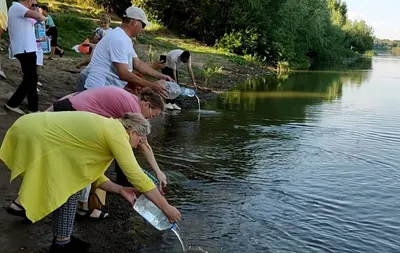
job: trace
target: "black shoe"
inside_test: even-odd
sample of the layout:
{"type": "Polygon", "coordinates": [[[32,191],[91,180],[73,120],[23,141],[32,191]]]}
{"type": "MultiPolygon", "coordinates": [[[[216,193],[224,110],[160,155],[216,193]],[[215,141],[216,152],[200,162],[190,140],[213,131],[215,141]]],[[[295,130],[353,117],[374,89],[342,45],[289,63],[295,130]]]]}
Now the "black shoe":
{"type": "Polygon", "coordinates": [[[80,240],[78,240],[75,236],[74,239],[71,237],[71,241],[69,243],[62,245],[60,245],[56,244],[54,239],[49,251],[49,253],[90,253],[90,251],[88,251],[87,247],[86,247],[82,245],[87,244],[80,240]]]}
{"type": "Polygon", "coordinates": [[[91,244],[80,239],[74,236],[71,236],[71,242],[73,242],[81,246],[79,247],[87,249],[92,246],[91,245],[91,244]]]}

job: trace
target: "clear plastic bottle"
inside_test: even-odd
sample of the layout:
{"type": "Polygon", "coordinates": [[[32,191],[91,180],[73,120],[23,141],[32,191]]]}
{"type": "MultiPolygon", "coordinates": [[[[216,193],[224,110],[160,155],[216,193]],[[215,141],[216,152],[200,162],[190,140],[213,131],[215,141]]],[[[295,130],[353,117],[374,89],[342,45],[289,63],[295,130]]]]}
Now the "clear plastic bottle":
{"type": "Polygon", "coordinates": [[[137,212],[153,226],[160,231],[169,229],[173,229],[175,225],[170,223],[169,220],[162,210],[159,209],[153,202],[148,199],[142,194],[136,201],[134,205],[134,210],[137,212]]]}
{"type": "Polygon", "coordinates": [[[166,81],[164,83],[165,87],[169,90],[169,95],[168,99],[174,99],[181,95],[191,97],[193,97],[197,95],[196,91],[193,89],[184,87],[174,82],[170,82],[166,81]]]}
{"type": "Polygon", "coordinates": [[[181,87],[181,95],[191,97],[197,96],[197,94],[195,90],[191,88],[181,87]]]}
{"type": "Polygon", "coordinates": [[[181,95],[181,87],[176,83],[175,82],[171,82],[165,81],[164,84],[164,86],[168,89],[169,93],[168,99],[174,99],[181,95]]]}

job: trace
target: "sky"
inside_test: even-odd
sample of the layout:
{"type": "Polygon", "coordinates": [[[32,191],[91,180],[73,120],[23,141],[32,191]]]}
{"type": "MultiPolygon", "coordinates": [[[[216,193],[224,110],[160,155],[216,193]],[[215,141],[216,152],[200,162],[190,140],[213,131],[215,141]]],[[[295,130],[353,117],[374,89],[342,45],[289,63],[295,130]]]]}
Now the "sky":
{"type": "Polygon", "coordinates": [[[400,40],[400,0],[379,0],[381,1],[373,0],[344,0],[347,4],[348,8],[348,18],[353,20],[357,20],[364,19],[368,24],[374,28],[374,32],[376,37],[382,39],[400,40]]]}

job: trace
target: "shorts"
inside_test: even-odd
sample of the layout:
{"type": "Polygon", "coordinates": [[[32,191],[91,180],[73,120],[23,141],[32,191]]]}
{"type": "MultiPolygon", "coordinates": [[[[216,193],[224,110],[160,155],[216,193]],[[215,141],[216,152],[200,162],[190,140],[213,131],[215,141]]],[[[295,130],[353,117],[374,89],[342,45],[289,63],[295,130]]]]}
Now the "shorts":
{"type": "Polygon", "coordinates": [[[37,57],[35,58],[37,58],[36,63],[37,66],[43,66],[43,50],[40,48],[38,48],[36,54],[37,57]]]}
{"type": "Polygon", "coordinates": [[[56,27],[50,27],[48,30],[46,35],[50,37],[51,37],[51,47],[57,47],[58,45],[58,31],[56,27]]]}
{"type": "Polygon", "coordinates": [[[76,111],[72,104],[68,98],[57,101],[58,102],[53,103],[53,106],[54,112],[67,111],[76,111]]]}

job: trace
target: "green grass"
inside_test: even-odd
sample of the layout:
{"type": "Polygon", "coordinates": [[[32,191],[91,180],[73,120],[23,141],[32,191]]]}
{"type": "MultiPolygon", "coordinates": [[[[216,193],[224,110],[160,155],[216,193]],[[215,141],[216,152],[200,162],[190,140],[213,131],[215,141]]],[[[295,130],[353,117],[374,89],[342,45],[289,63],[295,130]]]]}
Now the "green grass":
{"type": "MultiPolygon", "coordinates": [[[[194,59],[192,65],[194,74],[197,82],[205,84],[215,82],[232,79],[227,73],[224,73],[225,69],[230,69],[245,68],[251,66],[259,67],[261,66],[256,57],[248,56],[239,56],[224,50],[205,45],[193,39],[187,38],[183,38],[174,34],[160,24],[153,22],[152,26],[147,28],[136,38],[135,49],[142,60],[150,63],[158,60],[160,55],[177,48],[189,51],[192,53],[194,59]]],[[[66,52],[66,55],[76,57],[82,57],[82,55],[72,50],[72,47],[83,42],[87,37],[92,41],[94,28],[98,27],[98,17],[105,11],[92,3],[92,0],[41,0],[39,4],[49,6],[49,14],[53,17],[59,33],[59,43],[66,52]]],[[[179,70],[180,80],[191,82],[186,67],[179,70]]],[[[120,19],[114,15],[111,15],[113,21],[111,26],[115,27],[119,25],[120,19]]]]}
{"type": "MultiPolygon", "coordinates": [[[[65,50],[73,52],[72,47],[83,42],[87,38],[92,39],[94,29],[98,26],[94,21],[90,20],[83,19],[71,14],[54,14],[53,17],[58,29],[59,35],[59,43],[65,50]]],[[[78,56],[80,54],[74,53],[78,56]]]]}
{"type": "Polygon", "coordinates": [[[48,6],[51,13],[66,14],[74,14],[80,17],[86,17],[97,18],[104,10],[95,4],[90,0],[77,0],[73,1],[63,0],[53,1],[55,0],[41,0],[39,5],[44,5],[48,6]]]}

